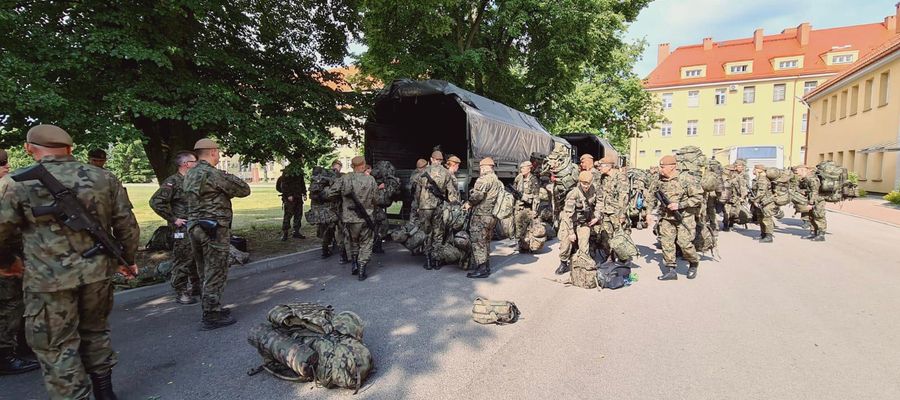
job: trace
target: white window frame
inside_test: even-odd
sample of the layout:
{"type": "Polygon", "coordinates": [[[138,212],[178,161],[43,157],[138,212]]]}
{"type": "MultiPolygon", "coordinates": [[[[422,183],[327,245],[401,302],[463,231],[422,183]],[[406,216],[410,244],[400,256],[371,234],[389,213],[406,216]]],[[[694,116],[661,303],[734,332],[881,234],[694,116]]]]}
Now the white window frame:
{"type": "Polygon", "coordinates": [[[661,150],[655,150],[654,152],[654,156],[657,157],[661,157],[662,153],[661,150]]]}
{"type": "Polygon", "coordinates": [[[663,109],[671,109],[673,104],[672,101],[673,93],[663,93],[661,96],[663,109]]]}
{"type": "Polygon", "coordinates": [[[803,113],[801,117],[801,133],[807,133],[808,129],[808,118],[809,114],[807,113],[803,113]]]}
{"type": "Polygon", "coordinates": [[[670,123],[663,123],[660,128],[660,133],[661,137],[671,137],[672,135],[672,124],[670,123]]]}
{"type": "Polygon", "coordinates": [[[746,104],[751,104],[755,103],[755,86],[744,86],[743,89],[743,103],[746,104]],[[750,97],[748,102],[748,89],[749,90],[750,97]]]}
{"type": "Polygon", "coordinates": [[[721,88],[719,89],[715,89],[715,105],[725,105],[727,100],[727,89],[725,88],[721,88]]]}
{"type": "Polygon", "coordinates": [[[855,57],[851,54],[844,54],[842,55],[833,55],[832,58],[832,64],[848,64],[853,62],[855,57]]]}
{"type": "Polygon", "coordinates": [[[698,120],[688,120],[687,123],[687,128],[686,132],[688,137],[693,137],[697,136],[698,132],[698,120]]]}
{"type": "Polygon", "coordinates": [[[779,62],[779,69],[794,69],[799,67],[799,61],[797,60],[784,60],[779,62]]]}
{"type": "Polygon", "coordinates": [[[692,90],[687,93],[688,97],[687,102],[687,106],[690,107],[694,108],[699,107],[700,94],[700,90],[692,90]]]}
{"type": "Polygon", "coordinates": [[[734,65],[730,66],[729,70],[731,74],[735,74],[746,73],[748,70],[748,65],[746,64],[742,64],[738,65],[734,65]]]}
{"type": "Polygon", "coordinates": [[[818,85],[818,81],[807,81],[805,82],[804,83],[804,87],[803,92],[804,96],[810,92],[816,89],[818,85]]]}
{"type": "Polygon", "coordinates": [[[786,97],[786,84],[776,84],[774,85],[773,86],[773,102],[778,102],[785,101],[786,97]],[[779,96],[779,87],[783,89],[780,92],[780,99],[779,96]]]}
{"type": "Polygon", "coordinates": [[[776,115],[771,117],[771,132],[774,134],[779,134],[784,132],[784,115],[776,115]]]}
{"type": "Polygon", "coordinates": [[[741,127],[741,134],[748,135],[753,134],[754,124],[754,118],[752,117],[744,117],[742,118],[741,127]]]}
{"type": "Polygon", "coordinates": [[[688,69],[690,70],[685,70],[685,77],[690,78],[696,77],[700,77],[702,73],[702,69],[688,69]]]}
{"type": "Polygon", "coordinates": [[[720,118],[718,119],[714,119],[713,130],[713,135],[716,136],[721,136],[725,134],[726,126],[725,118],[720,118]]]}

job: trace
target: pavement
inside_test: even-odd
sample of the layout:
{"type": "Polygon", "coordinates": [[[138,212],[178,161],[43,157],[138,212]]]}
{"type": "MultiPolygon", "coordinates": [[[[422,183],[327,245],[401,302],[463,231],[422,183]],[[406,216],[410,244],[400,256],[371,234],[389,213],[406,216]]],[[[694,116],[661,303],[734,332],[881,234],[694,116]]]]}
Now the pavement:
{"type": "MultiPolygon", "coordinates": [[[[266,311],[281,302],[316,301],[359,313],[367,323],[364,341],[374,354],[376,370],[355,398],[368,399],[879,399],[900,399],[900,258],[896,249],[900,228],[844,214],[828,213],[830,233],[822,244],[803,240],[799,220],[788,218],[778,221],[774,244],[755,243],[756,229],[720,233],[721,260],[704,257],[696,280],[685,280],[686,265],[681,264],[678,281],[658,282],[660,257],[649,229],[633,233],[642,254],[636,261],[639,281],[618,291],[588,290],[556,283],[557,243],[541,255],[515,254],[509,241],[496,242],[491,257],[495,272],[488,280],[470,280],[454,266],[428,272],[420,267],[422,260],[393,244],[374,260],[370,279],[360,283],[333,259],[323,261],[313,252],[234,270],[224,296],[239,323],[216,331],[199,332],[200,307],[177,305],[164,285],[117,294],[111,321],[113,344],[121,360],[114,372],[115,388],[121,399],[351,399],[353,390],[316,388],[314,384],[282,382],[264,373],[249,377],[246,372],[261,362],[245,338],[250,328],[264,320],[266,311]],[[515,301],[524,314],[516,324],[484,327],[471,321],[470,310],[475,296],[515,301]]],[[[46,398],[39,372],[0,379],[0,399],[46,398]]]]}
{"type": "Polygon", "coordinates": [[[852,215],[900,227],[900,206],[889,202],[878,196],[868,196],[843,202],[826,204],[827,209],[831,211],[852,215]]]}

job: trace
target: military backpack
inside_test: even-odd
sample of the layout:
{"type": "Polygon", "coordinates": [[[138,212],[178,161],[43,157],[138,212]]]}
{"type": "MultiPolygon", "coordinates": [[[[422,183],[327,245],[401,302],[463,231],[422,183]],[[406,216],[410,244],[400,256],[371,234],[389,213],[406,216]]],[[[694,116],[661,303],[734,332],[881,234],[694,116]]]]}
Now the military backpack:
{"type": "Polygon", "coordinates": [[[791,198],[790,191],[791,174],[790,170],[771,167],[766,169],[766,177],[770,180],[773,194],[774,194],[775,204],[778,206],[784,206],[790,203],[791,198]]]}
{"type": "Polygon", "coordinates": [[[493,301],[479,297],[474,300],[472,312],[472,317],[475,322],[482,324],[493,324],[502,325],[514,323],[519,319],[520,312],[515,303],[508,301],[493,301]]]}
{"type": "Polygon", "coordinates": [[[819,194],[828,202],[839,202],[847,198],[854,198],[858,196],[858,186],[849,180],[848,170],[834,163],[833,161],[828,160],[820,163],[816,166],[816,174],[820,182],[819,189],[819,194]]]}
{"type": "Polygon", "coordinates": [[[492,210],[492,215],[501,221],[511,217],[515,209],[515,196],[503,187],[499,192],[496,202],[492,210]]]}

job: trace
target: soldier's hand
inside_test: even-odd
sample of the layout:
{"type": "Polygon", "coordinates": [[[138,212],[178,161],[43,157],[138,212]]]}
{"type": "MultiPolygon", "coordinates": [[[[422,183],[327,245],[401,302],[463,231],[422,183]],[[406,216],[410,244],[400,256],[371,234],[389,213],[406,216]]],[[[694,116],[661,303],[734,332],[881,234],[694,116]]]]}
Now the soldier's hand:
{"type": "Polygon", "coordinates": [[[379,184],[378,189],[383,189],[385,188],[385,184],[384,183],[380,183],[382,184],[379,184]]]}
{"type": "Polygon", "coordinates": [[[470,204],[466,202],[467,203],[464,203],[462,207],[464,208],[462,209],[467,211],[470,207],[471,208],[470,204]]]}
{"type": "Polygon", "coordinates": [[[176,227],[182,227],[186,224],[187,220],[181,218],[177,218],[173,223],[176,227]]]}
{"type": "Polygon", "coordinates": [[[138,274],[138,269],[136,265],[137,264],[133,264],[129,266],[124,266],[124,265],[119,267],[119,272],[128,280],[134,279],[138,274]]]}
{"type": "Polygon", "coordinates": [[[594,226],[599,220],[598,218],[594,218],[589,222],[588,226],[594,226]]]}
{"type": "Polygon", "coordinates": [[[23,277],[24,271],[24,264],[21,258],[15,257],[13,263],[8,267],[0,268],[0,277],[17,278],[23,277]]]}
{"type": "Polygon", "coordinates": [[[675,211],[679,209],[679,204],[677,203],[670,203],[667,207],[668,210],[675,211]]]}

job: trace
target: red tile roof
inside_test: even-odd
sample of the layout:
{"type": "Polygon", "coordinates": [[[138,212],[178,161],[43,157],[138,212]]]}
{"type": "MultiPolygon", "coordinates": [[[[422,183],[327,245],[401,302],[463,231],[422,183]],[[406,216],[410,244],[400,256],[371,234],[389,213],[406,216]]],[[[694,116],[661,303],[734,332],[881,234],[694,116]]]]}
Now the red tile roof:
{"type": "Polygon", "coordinates": [[[664,59],[662,63],[656,67],[644,81],[644,87],[650,89],[671,86],[722,82],[825,73],[836,73],[848,68],[850,64],[826,65],[823,55],[831,51],[846,51],[859,50],[860,57],[896,35],[893,28],[889,31],[885,23],[868,24],[817,30],[810,30],[807,46],[801,46],[799,36],[803,25],[785,30],[780,34],[762,36],[762,50],[756,51],[753,37],[712,43],[710,50],[704,50],[703,44],[684,46],[678,48],[664,59]],[[772,63],[774,58],[795,56],[804,55],[803,68],[794,69],[774,70],[772,63]],[[753,60],[752,73],[726,75],[724,65],[729,62],[753,60]],[[702,78],[681,79],[681,68],[686,66],[703,65],[707,65],[706,76],[702,78]],[[837,46],[848,46],[838,49],[831,50],[837,46]]]}
{"type": "Polygon", "coordinates": [[[900,35],[896,35],[860,58],[859,60],[837,75],[831,78],[806,95],[803,99],[807,100],[816,95],[839,83],[849,76],[859,71],[900,50],[900,35]]]}

